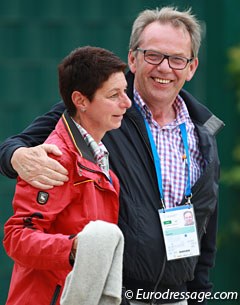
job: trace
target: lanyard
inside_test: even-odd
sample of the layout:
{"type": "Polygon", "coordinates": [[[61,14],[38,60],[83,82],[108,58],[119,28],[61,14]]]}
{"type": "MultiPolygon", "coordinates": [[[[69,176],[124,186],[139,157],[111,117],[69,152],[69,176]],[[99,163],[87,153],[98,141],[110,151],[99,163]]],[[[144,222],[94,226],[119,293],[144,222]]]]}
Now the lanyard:
{"type": "Polygon", "coordinates": [[[187,164],[188,174],[186,186],[185,193],[185,197],[187,198],[191,198],[192,196],[191,189],[190,174],[191,176],[190,169],[190,156],[188,144],[187,135],[186,125],[187,124],[183,123],[179,125],[179,127],[181,132],[184,148],[187,160],[187,164]]]}
{"type": "MultiPolygon", "coordinates": [[[[147,130],[148,136],[150,142],[151,148],[153,155],[154,162],[157,178],[159,191],[160,193],[160,197],[163,207],[165,208],[163,192],[162,176],[161,171],[161,165],[159,157],[152,133],[149,125],[146,119],[144,117],[145,125],[147,130]]],[[[186,125],[187,124],[183,123],[179,125],[179,127],[181,132],[181,136],[183,141],[184,148],[186,156],[188,172],[188,176],[187,181],[185,192],[185,196],[188,200],[187,203],[190,203],[190,199],[192,195],[191,193],[190,174],[190,159],[189,148],[187,138],[187,134],[186,125]]]]}

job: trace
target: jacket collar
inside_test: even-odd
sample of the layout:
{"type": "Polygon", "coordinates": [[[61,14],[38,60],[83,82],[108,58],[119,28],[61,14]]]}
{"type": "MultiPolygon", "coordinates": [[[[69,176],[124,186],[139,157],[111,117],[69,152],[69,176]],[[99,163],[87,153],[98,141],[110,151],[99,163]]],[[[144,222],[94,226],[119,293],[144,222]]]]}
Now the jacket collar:
{"type": "MultiPolygon", "coordinates": [[[[224,127],[224,123],[207,109],[204,105],[198,102],[190,93],[183,89],[179,93],[183,99],[188,109],[191,118],[193,122],[204,126],[208,131],[211,135],[215,135],[224,127]]],[[[128,109],[126,113],[131,117],[139,122],[144,125],[142,117],[134,105],[133,93],[134,79],[134,74],[129,71],[126,75],[126,77],[128,84],[128,88],[127,93],[129,97],[132,101],[132,106],[128,109]]]]}
{"type": "Polygon", "coordinates": [[[61,119],[64,125],[64,126],[68,133],[73,145],[74,145],[77,151],[79,152],[80,156],[96,164],[96,162],[94,159],[94,157],[91,151],[84,140],[77,127],[74,123],[69,115],[67,110],[65,110],[63,114],[61,119]]]}

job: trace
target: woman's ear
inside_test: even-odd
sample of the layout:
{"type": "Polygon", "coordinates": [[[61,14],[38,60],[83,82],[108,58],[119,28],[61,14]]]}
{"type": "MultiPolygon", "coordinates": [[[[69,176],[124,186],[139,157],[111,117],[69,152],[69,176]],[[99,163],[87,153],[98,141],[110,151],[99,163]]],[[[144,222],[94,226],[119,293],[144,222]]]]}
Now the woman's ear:
{"type": "Polygon", "coordinates": [[[77,110],[81,110],[79,111],[84,112],[86,111],[87,102],[87,98],[79,91],[73,91],[71,96],[72,100],[72,101],[74,104],[77,110]]]}

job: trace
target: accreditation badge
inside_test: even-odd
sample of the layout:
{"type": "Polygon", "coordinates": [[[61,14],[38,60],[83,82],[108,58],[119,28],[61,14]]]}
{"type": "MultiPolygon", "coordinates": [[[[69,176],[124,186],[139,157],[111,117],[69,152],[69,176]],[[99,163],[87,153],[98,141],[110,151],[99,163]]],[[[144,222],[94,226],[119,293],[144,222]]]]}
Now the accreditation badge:
{"type": "Polygon", "coordinates": [[[186,205],[172,208],[168,209],[160,209],[159,212],[160,220],[163,232],[167,258],[167,260],[171,260],[184,258],[194,256],[200,256],[199,243],[196,224],[194,210],[191,204],[186,205]]]}

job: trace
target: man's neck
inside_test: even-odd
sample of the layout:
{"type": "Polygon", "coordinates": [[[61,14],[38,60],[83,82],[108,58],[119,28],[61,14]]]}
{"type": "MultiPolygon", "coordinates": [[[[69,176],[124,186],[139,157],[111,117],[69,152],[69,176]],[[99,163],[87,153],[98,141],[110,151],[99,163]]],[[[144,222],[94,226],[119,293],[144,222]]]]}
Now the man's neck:
{"type": "Polygon", "coordinates": [[[161,101],[161,103],[158,102],[160,101],[148,101],[142,97],[138,91],[134,87],[134,94],[138,104],[139,102],[143,107],[143,104],[145,104],[151,112],[154,120],[162,127],[172,122],[176,119],[177,114],[174,105],[176,98],[174,100],[170,101],[171,100],[165,101],[161,101]]]}
{"type": "Polygon", "coordinates": [[[174,108],[173,105],[162,107],[158,105],[156,106],[158,107],[153,107],[152,105],[148,105],[148,106],[152,113],[154,120],[162,127],[175,120],[176,116],[176,113],[174,108]]]}

